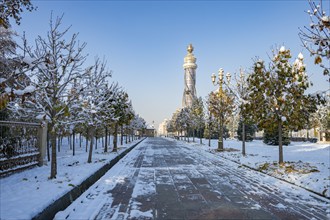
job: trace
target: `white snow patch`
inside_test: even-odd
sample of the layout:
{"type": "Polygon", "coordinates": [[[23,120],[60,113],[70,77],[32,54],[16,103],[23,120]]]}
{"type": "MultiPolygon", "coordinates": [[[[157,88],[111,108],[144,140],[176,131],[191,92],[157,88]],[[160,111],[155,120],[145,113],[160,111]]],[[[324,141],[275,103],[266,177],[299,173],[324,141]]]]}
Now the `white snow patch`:
{"type": "Polygon", "coordinates": [[[149,183],[147,183],[137,182],[133,190],[132,197],[135,198],[139,196],[154,194],[156,193],[156,187],[154,183],[153,182],[149,183]]]}
{"type": "Polygon", "coordinates": [[[122,176],[118,176],[120,177],[110,178],[105,180],[105,183],[108,185],[115,185],[119,183],[120,184],[121,184],[125,183],[125,179],[124,178],[126,177],[122,176]]]}
{"type": "Polygon", "coordinates": [[[152,210],[150,210],[143,212],[139,210],[131,210],[130,215],[131,218],[138,218],[142,217],[153,218],[152,210]]]}
{"type": "Polygon", "coordinates": [[[30,85],[31,86],[27,86],[24,90],[24,93],[31,93],[35,91],[37,89],[35,87],[30,85]]]}
{"type": "Polygon", "coordinates": [[[13,90],[11,88],[7,87],[6,86],[5,91],[7,93],[9,93],[13,90]]]}
{"type": "Polygon", "coordinates": [[[36,119],[41,120],[43,120],[50,121],[50,117],[48,115],[44,114],[40,114],[36,116],[36,119]]]}
{"type": "Polygon", "coordinates": [[[24,90],[19,90],[21,89],[15,90],[14,88],[14,92],[13,90],[14,94],[19,95],[19,96],[24,94],[24,90]]]}
{"type": "Polygon", "coordinates": [[[278,203],[278,204],[274,206],[280,209],[286,209],[286,206],[281,203],[278,203]]]}
{"type": "Polygon", "coordinates": [[[34,59],[31,57],[27,56],[23,58],[23,62],[24,62],[30,66],[32,66],[32,65],[35,60],[36,59],[34,59]]]}
{"type": "Polygon", "coordinates": [[[261,208],[262,207],[258,204],[256,204],[252,206],[251,209],[253,209],[260,210],[261,208]]]}
{"type": "Polygon", "coordinates": [[[298,55],[298,59],[303,60],[304,58],[303,54],[300,52],[298,55]]]}

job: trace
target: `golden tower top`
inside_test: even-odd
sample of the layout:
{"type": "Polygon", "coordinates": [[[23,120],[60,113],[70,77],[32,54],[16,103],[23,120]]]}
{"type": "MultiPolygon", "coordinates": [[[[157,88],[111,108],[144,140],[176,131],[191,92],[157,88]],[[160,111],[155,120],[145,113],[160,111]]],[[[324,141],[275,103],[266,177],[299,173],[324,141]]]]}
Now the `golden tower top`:
{"type": "Polygon", "coordinates": [[[187,48],[188,53],[192,53],[194,49],[192,45],[193,44],[189,44],[187,48]]]}
{"type": "Polygon", "coordinates": [[[196,58],[195,58],[193,53],[192,53],[194,49],[195,48],[191,45],[193,44],[189,44],[187,48],[187,51],[188,53],[184,59],[184,66],[183,64],[184,69],[189,68],[191,68],[196,69],[197,67],[196,62],[196,58]]]}

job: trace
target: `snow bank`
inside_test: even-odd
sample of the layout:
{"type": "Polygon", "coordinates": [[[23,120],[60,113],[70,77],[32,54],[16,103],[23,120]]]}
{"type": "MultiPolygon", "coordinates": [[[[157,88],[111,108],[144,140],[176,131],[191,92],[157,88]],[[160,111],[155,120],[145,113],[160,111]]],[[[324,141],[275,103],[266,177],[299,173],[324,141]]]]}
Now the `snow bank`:
{"type": "Polygon", "coordinates": [[[324,144],[304,142],[293,142],[287,146],[283,146],[284,157],[285,165],[281,168],[278,163],[278,157],[279,151],[278,146],[272,146],[264,144],[262,141],[256,140],[250,142],[246,142],[246,157],[241,154],[242,142],[240,141],[228,139],[224,141],[224,148],[229,149],[230,148],[237,151],[226,151],[220,154],[216,151],[217,147],[217,140],[211,140],[211,147],[207,147],[208,140],[203,140],[204,145],[200,145],[196,143],[189,143],[207,151],[221,155],[221,156],[236,162],[261,171],[275,177],[285,180],[298,186],[300,186],[328,197],[330,197],[330,159],[330,144],[324,144]],[[260,169],[264,166],[269,166],[264,169],[260,169]]]}
{"type": "Polygon", "coordinates": [[[101,147],[102,143],[99,139],[98,148],[93,150],[93,159],[92,163],[87,163],[88,154],[85,150],[85,144],[84,140],[80,149],[77,136],[76,149],[76,155],[72,157],[72,152],[66,139],[63,140],[63,145],[60,152],[56,153],[58,154],[58,174],[56,179],[48,179],[50,172],[50,164],[42,167],[38,167],[3,178],[0,179],[0,204],[1,210],[0,215],[0,219],[30,219],[38,214],[52,203],[74,187],[82,182],[92,174],[129,147],[133,145],[136,141],[124,146],[119,146],[117,153],[110,153],[112,148],[108,149],[109,153],[104,153],[101,147]]]}

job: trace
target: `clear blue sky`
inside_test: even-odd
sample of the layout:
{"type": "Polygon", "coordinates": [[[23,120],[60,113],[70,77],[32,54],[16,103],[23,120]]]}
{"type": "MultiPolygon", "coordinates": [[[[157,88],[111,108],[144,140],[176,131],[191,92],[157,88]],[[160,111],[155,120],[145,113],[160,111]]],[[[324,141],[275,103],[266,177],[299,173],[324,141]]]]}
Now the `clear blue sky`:
{"type": "MultiPolygon", "coordinates": [[[[298,28],[310,23],[308,15],[304,11],[310,9],[307,0],[301,0],[287,1],[283,0],[271,1],[167,1],[94,1],[90,0],[80,1],[71,0],[66,1],[32,0],[33,4],[38,7],[37,11],[23,13],[23,18],[20,26],[12,25],[20,35],[25,31],[30,43],[39,35],[45,36],[49,28],[49,19],[52,10],[54,16],[61,16],[64,12],[63,28],[72,25],[71,33],[79,32],[79,41],[88,43],[85,52],[89,54],[86,66],[94,61],[95,56],[104,57],[108,62],[109,69],[113,70],[113,79],[126,89],[132,101],[136,112],[140,114],[150,125],[153,120],[156,127],[165,118],[170,118],[172,114],[181,104],[183,89],[183,59],[186,54],[187,44],[192,43],[195,49],[194,53],[197,60],[197,95],[205,98],[210,91],[214,89],[209,76],[221,67],[227,72],[238,72],[240,66],[248,70],[252,65],[252,61],[256,56],[267,60],[272,48],[278,46],[284,45],[291,50],[294,57],[301,51],[306,58],[307,70],[314,85],[310,92],[329,89],[329,85],[322,73],[321,69],[313,65],[313,60],[302,46],[298,34],[298,28]]],[[[330,10],[330,1],[323,1],[328,14],[330,10]]]]}

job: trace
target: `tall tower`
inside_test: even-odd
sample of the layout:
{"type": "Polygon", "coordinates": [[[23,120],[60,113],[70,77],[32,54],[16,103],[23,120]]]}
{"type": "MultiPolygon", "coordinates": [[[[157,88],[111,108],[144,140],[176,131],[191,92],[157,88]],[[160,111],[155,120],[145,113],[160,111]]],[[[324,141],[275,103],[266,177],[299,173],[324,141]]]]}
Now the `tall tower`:
{"type": "Polygon", "coordinates": [[[197,95],[196,94],[196,86],[195,88],[196,80],[196,71],[197,67],[196,63],[196,59],[192,53],[194,49],[191,43],[187,48],[188,53],[184,59],[184,66],[183,64],[184,72],[184,90],[182,102],[182,107],[191,106],[194,99],[197,95]]]}

